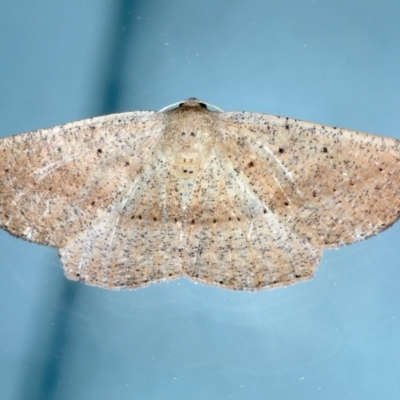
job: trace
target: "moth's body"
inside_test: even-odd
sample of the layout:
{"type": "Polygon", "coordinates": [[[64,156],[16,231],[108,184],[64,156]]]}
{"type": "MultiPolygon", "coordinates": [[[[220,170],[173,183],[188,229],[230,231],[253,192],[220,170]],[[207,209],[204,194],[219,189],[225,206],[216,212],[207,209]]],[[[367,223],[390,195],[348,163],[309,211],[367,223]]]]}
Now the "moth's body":
{"type": "Polygon", "coordinates": [[[173,166],[174,175],[177,180],[179,193],[182,201],[181,205],[183,211],[187,209],[189,199],[194,187],[200,169],[214,145],[217,134],[216,128],[217,120],[214,114],[202,105],[196,100],[189,100],[185,105],[167,112],[166,115],[167,123],[164,135],[165,139],[165,151],[170,155],[173,166]]]}
{"type": "Polygon", "coordinates": [[[316,269],[323,250],[364,239],[379,232],[394,223],[400,215],[400,146],[397,140],[263,114],[213,112],[196,99],[188,99],[175,109],[159,112],[134,112],[101,117],[19,135],[0,140],[0,226],[18,237],[58,248],[67,277],[107,288],[134,288],[184,275],[194,280],[227,288],[251,290],[286,285],[310,278],[316,269]]]}

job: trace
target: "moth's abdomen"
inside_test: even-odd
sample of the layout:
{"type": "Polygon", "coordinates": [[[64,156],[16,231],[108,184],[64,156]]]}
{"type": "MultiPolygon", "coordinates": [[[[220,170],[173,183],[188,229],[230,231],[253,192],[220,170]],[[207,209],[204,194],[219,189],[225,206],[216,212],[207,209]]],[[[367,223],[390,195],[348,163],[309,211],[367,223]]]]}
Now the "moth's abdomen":
{"type": "Polygon", "coordinates": [[[177,181],[178,189],[181,200],[182,209],[186,209],[189,200],[193,191],[198,175],[202,168],[203,164],[209,153],[210,145],[210,122],[197,114],[195,123],[182,123],[170,125],[168,135],[171,139],[170,144],[174,174],[177,181]]]}
{"type": "Polygon", "coordinates": [[[200,167],[202,159],[198,157],[191,155],[187,157],[179,157],[175,158],[173,167],[178,186],[179,196],[180,194],[182,208],[185,210],[193,190],[200,167]]]}

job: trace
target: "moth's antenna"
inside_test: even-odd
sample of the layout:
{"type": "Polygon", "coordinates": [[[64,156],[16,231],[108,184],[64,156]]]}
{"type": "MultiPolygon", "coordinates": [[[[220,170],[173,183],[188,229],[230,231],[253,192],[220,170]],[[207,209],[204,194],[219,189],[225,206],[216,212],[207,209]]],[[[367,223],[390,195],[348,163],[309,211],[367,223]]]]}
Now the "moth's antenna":
{"type": "Polygon", "coordinates": [[[167,106],[159,110],[159,112],[163,112],[172,108],[177,107],[178,107],[185,104],[193,106],[193,102],[195,104],[205,105],[214,109],[220,112],[222,112],[224,111],[220,108],[216,106],[206,102],[197,100],[196,98],[191,98],[185,101],[181,101],[167,106]]]}
{"type": "Polygon", "coordinates": [[[206,104],[208,106],[215,109],[216,110],[220,112],[224,112],[225,111],[220,108],[216,106],[206,102],[201,101],[200,103],[206,104]]]}
{"type": "Polygon", "coordinates": [[[163,112],[167,110],[172,108],[177,107],[184,102],[181,101],[180,102],[174,103],[163,108],[158,111],[159,112],[163,112]]]}

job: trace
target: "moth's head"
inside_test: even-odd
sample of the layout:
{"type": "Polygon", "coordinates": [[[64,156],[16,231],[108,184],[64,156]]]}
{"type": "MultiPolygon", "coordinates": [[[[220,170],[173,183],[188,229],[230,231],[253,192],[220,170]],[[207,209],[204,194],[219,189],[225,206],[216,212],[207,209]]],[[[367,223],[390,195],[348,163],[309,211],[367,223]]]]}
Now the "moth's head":
{"type": "Polygon", "coordinates": [[[215,111],[222,112],[223,112],[223,110],[215,106],[205,102],[199,100],[193,97],[181,102],[175,103],[161,109],[160,112],[169,112],[177,110],[184,111],[203,111],[207,110],[208,111],[212,111],[207,107],[209,107],[215,111]]]}
{"type": "Polygon", "coordinates": [[[180,103],[178,107],[181,108],[187,107],[194,108],[203,108],[207,109],[207,104],[203,102],[202,102],[197,99],[193,97],[194,98],[190,98],[180,103]]]}

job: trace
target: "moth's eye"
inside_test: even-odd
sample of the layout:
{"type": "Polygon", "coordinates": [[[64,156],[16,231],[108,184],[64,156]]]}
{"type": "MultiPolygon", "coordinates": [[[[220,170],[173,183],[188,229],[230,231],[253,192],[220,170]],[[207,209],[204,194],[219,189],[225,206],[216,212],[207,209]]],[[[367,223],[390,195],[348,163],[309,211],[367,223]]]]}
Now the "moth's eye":
{"type": "Polygon", "coordinates": [[[207,110],[207,105],[204,103],[200,102],[198,103],[202,108],[206,108],[207,110]]]}
{"type": "Polygon", "coordinates": [[[184,104],[184,102],[180,103],[178,107],[182,107],[184,104]]]}

